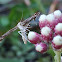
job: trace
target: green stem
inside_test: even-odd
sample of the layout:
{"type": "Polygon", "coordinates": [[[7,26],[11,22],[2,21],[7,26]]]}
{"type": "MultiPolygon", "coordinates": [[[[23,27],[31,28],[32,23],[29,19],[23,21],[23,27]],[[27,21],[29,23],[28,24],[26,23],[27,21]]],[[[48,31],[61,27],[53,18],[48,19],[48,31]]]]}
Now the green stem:
{"type": "Polygon", "coordinates": [[[54,51],[56,55],[55,54],[54,60],[55,58],[55,62],[61,62],[61,52],[59,51],[54,51]]]}

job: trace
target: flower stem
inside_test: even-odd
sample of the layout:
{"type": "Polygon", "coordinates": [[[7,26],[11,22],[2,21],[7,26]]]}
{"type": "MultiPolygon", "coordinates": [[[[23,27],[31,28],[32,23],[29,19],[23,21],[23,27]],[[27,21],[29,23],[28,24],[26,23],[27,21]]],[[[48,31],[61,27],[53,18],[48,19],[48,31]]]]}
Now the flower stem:
{"type": "Polygon", "coordinates": [[[59,51],[54,51],[56,55],[55,54],[54,60],[55,58],[55,62],[61,62],[61,52],[59,51]]]}

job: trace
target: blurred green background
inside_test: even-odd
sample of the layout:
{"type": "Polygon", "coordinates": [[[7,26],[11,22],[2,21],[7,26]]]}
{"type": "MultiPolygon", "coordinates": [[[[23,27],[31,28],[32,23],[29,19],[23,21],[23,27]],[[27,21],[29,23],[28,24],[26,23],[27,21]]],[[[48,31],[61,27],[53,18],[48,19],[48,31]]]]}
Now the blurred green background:
{"type": "MultiPolygon", "coordinates": [[[[17,24],[21,19],[25,19],[28,18],[36,12],[39,11],[42,13],[40,14],[48,14],[49,12],[50,7],[54,0],[0,0],[0,36],[10,29],[14,27],[16,24],[17,26],[17,24]]],[[[17,30],[14,32],[3,40],[2,39],[2,43],[0,43],[0,62],[9,62],[7,61],[12,62],[54,62],[53,56],[54,58],[54,53],[52,49],[49,49],[46,53],[42,54],[38,52],[35,51],[35,49],[34,45],[28,42],[27,43],[26,45],[24,44],[22,39],[20,35],[18,34],[18,30],[17,30]]],[[[37,24],[37,26],[35,26],[36,22],[38,25],[38,18],[36,18],[34,22],[32,19],[31,23],[30,23],[33,28],[31,30],[38,32],[39,32],[39,28],[37,24]]],[[[62,12],[62,0],[58,0],[60,1],[56,4],[56,8],[54,9],[60,9],[62,12]]]]}

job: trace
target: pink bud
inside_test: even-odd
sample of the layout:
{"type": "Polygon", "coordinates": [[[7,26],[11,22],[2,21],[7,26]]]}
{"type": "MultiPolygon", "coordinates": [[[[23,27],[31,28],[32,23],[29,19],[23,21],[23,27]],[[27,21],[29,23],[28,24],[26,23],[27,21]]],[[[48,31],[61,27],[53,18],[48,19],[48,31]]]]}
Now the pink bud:
{"type": "Polygon", "coordinates": [[[40,16],[39,19],[39,26],[40,28],[44,27],[47,23],[46,22],[46,14],[45,16],[44,14],[40,16]]]}
{"type": "Polygon", "coordinates": [[[55,12],[54,10],[54,14],[56,21],[56,23],[62,23],[62,14],[60,10],[56,10],[55,12]]]}
{"type": "Polygon", "coordinates": [[[55,20],[55,16],[52,14],[54,13],[47,15],[46,20],[47,20],[46,23],[47,21],[47,26],[51,28],[53,30],[55,26],[56,22],[55,20]]]}
{"type": "Polygon", "coordinates": [[[54,36],[59,35],[61,35],[62,37],[62,23],[58,23],[55,27],[54,29],[55,33],[54,36]]]}
{"type": "Polygon", "coordinates": [[[42,40],[48,42],[52,40],[52,32],[50,28],[46,26],[41,29],[41,34],[42,40]]]}
{"type": "Polygon", "coordinates": [[[54,37],[52,41],[52,44],[53,48],[58,49],[62,48],[62,37],[59,35],[58,35],[54,37]]]}
{"type": "Polygon", "coordinates": [[[59,19],[62,15],[60,10],[56,10],[55,12],[54,10],[54,15],[56,19],[59,19]]]}
{"type": "Polygon", "coordinates": [[[47,45],[46,44],[41,42],[42,43],[37,44],[39,43],[35,44],[35,47],[36,51],[43,53],[47,51],[47,45]]]}
{"type": "Polygon", "coordinates": [[[37,32],[30,31],[28,35],[28,38],[31,43],[34,44],[41,42],[41,38],[40,34],[36,33],[37,32]]]}

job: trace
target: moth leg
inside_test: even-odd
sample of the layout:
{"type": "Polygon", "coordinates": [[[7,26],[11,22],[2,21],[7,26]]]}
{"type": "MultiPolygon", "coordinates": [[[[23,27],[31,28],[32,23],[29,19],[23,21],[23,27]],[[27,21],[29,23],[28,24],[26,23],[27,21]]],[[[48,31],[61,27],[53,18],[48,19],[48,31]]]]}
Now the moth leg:
{"type": "Polygon", "coordinates": [[[21,31],[18,31],[18,32],[22,37],[22,35],[21,31]]]}
{"type": "Polygon", "coordinates": [[[18,31],[18,32],[22,37],[24,44],[26,44],[28,40],[27,37],[26,33],[21,31],[18,31]]]}

